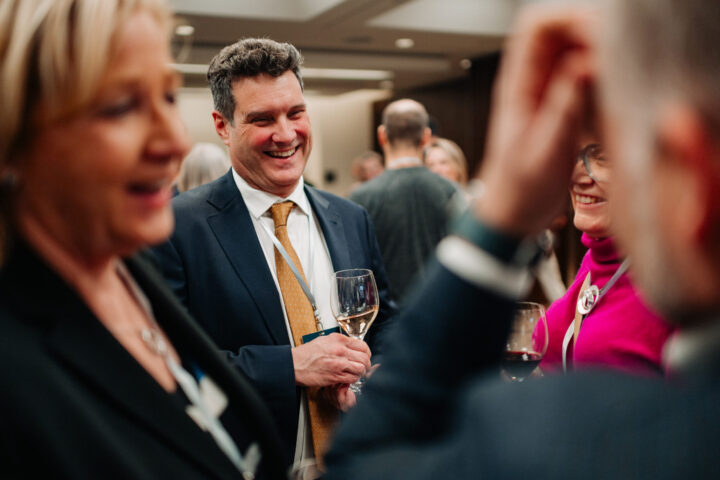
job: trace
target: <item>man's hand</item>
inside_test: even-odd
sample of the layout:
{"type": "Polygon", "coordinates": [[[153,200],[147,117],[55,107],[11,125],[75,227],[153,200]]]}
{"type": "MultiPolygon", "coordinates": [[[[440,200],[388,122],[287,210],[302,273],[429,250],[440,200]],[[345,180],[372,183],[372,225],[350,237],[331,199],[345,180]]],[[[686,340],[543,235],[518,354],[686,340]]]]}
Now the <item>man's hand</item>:
{"type": "Polygon", "coordinates": [[[349,388],[350,384],[338,384],[321,388],[320,393],[324,401],[339,410],[346,412],[356,404],[356,396],[349,388]]]}
{"type": "Polygon", "coordinates": [[[326,336],[321,336],[305,344],[292,348],[292,354],[296,380],[296,384],[302,386],[327,386],[339,384],[351,384],[358,380],[371,366],[371,351],[365,342],[339,334],[334,333],[326,336]]]}
{"type": "Polygon", "coordinates": [[[509,41],[494,93],[487,148],[481,174],[486,191],[476,206],[476,213],[487,224],[504,232],[521,236],[538,232],[547,227],[559,211],[568,192],[569,179],[576,160],[578,135],[590,113],[594,57],[590,33],[594,32],[594,20],[598,12],[584,7],[571,7],[564,5],[562,9],[543,6],[527,9],[522,15],[509,41]]]}

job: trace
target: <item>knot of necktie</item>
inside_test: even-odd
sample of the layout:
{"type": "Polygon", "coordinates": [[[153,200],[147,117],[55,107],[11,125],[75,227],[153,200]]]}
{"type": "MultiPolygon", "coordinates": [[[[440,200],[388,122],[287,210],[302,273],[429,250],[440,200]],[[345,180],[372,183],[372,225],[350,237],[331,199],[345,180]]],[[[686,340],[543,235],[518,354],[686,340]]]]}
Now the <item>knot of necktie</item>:
{"type": "Polygon", "coordinates": [[[288,200],[288,201],[277,203],[271,206],[271,214],[276,228],[280,226],[286,226],[290,212],[295,206],[294,202],[288,200]]]}

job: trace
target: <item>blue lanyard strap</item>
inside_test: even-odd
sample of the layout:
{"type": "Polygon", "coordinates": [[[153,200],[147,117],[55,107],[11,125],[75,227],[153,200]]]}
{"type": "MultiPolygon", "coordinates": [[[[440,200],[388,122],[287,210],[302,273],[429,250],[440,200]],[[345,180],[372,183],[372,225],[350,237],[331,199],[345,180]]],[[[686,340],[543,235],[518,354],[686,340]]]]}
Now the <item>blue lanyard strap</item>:
{"type": "MultiPolygon", "coordinates": [[[[315,318],[316,327],[318,331],[324,330],[322,322],[315,298],[310,289],[310,288],[291,258],[288,253],[274,233],[266,224],[261,221],[261,224],[276,248],[288,265],[296,278],[301,288],[311,304],[315,318]]],[[[312,217],[308,218],[308,222],[312,222],[312,217]]]]}

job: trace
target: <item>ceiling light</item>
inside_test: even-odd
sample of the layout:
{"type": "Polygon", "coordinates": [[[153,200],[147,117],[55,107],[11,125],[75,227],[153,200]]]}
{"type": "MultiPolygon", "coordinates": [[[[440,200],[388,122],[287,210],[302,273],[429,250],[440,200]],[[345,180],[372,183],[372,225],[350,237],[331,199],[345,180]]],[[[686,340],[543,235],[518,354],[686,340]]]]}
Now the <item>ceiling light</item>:
{"type": "Polygon", "coordinates": [[[394,76],[393,72],[384,70],[356,69],[343,69],[321,68],[301,68],[303,78],[340,80],[360,80],[379,81],[392,79],[394,76]]]}
{"type": "Polygon", "coordinates": [[[195,30],[193,26],[188,24],[184,24],[182,25],[178,25],[175,29],[175,34],[179,36],[184,36],[184,37],[193,35],[195,30]]]}
{"type": "Polygon", "coordinates": [[[399,48],[404,49],[408,49],[413,47],[415,43],[413,39],[409,38],[397,38],[395,42],[396,47],[399,48]]]}
{"type": "Polygon", "coordinates": [[[208,70],[208,64],[201,64],[173,63],[169,65],[178,72],[184,74],[199,74],[206,75],[208,70]]]}

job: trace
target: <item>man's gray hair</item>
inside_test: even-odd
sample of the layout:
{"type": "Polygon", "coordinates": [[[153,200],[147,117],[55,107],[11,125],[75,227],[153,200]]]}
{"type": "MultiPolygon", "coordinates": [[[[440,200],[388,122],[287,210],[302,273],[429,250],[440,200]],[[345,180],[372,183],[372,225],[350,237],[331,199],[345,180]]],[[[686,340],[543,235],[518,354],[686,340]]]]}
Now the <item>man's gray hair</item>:
{"type": "MultiPolygon", "coordinates": [[[[622,98],[614,100],[627,104],[627,109],[642,108],[656,109],[661,101],[676,98],[688,101],[701,111],[710,125],[720,134],[720,17],[720,2],[713,0],[615,0],[604,35],[610,44],[606,52],[611,52],[613,57],[604,59],[605,67],[612,70],[612,86],[622,98]]],[[[646,118],[654,114],[645,111],[646,118]]]]}
{"type": "Polygon", "coordinates": [[[303,59],[299,51],[292,44],[276,42],[270,39],[260,38],[246,38],[224,48],[214,57],[210,63],[207,75],[208,82],[212,93],[215,109],[232,124],[235,110],[235,102],[232,90],[233,82],[242,78],[254,77],[263,73],[277,78],[287,71],[292,71],[298,80],[302,90],[304,86],[300,69],[303,59]]]}

